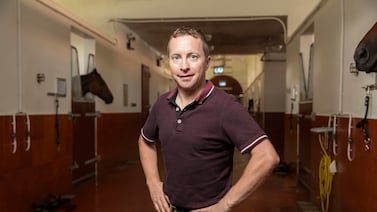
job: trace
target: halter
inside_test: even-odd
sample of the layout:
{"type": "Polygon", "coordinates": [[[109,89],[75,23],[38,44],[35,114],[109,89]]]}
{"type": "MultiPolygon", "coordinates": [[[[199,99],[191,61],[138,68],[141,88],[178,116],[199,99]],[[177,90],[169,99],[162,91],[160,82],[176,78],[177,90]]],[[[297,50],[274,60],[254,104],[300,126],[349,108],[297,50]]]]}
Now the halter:
{"type": "Polygon", "coordinates": [[[369,151],[370,149],[370,141],[369,132],[367,126],[368,122],[367,117],[369,108],[370,92],[370,87],[368,86],[364,89],[366,90],[366,94],[364,102],[365,110],[365,114],[363,119],[357,123],[356,127],[359,128],[361,128],[363,132],[364,140],[365,151],[369,151]]]}

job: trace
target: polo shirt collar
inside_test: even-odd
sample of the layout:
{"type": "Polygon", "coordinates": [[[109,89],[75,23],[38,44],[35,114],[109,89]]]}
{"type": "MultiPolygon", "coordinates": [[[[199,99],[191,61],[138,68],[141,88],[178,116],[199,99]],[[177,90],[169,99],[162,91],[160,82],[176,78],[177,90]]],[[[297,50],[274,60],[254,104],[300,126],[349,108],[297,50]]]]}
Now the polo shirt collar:
{"type": "MultiPolygon", "coordinates": [[[[214,86],[212,82],[208,80],[206,83],[206,84],[202,90],[201,94],[195,99],[195,103],[196,102],[199,104],[203,104],[203,103],[210,95],[213,91],[215,86],[214,86]]],[[[167,95],[167,99],[171,102],[174,102],[178,93],[178,89],[176,88],[175,88],[167,95]]]]}

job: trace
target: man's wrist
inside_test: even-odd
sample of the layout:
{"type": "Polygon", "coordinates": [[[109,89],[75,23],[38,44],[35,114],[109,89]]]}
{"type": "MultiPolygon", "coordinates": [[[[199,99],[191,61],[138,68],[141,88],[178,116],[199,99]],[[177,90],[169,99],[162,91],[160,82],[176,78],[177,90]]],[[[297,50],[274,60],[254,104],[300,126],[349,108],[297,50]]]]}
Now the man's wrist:
{"type": "Polygon", "coordinates": [[[227,199],[223,199],[219,202],[226,211],[230,211],[234,206],[234,204],[232,204],[232,202],[227,199]]]}

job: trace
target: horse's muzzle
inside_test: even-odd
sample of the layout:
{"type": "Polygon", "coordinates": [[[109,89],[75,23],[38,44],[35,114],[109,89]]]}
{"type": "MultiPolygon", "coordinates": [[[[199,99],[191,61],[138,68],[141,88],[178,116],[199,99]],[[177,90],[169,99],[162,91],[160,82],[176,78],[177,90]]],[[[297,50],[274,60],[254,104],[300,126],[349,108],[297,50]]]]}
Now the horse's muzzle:
{"type": "Polygon", "coordinates": [[[354,59],[356,64],[356,68],[360,71],[365,71],[366,73],[373,72],[377,72],[377,23],[374,24],[374,25],[367,33],[359,43],[355,50],[354,55],[354,59]]]}
{"type": "Polygon", "coordinates": [[[106,98],[104,100],[106,104],[111,104],[113,101],[113,97],[111,94],[110,96],[106,96],[106,98]]]}
{"type": "Polygon", "coordinates": [[[377,46],[374,47],[363,42],[356,48],[354,55],[354,59],[356,63],[356,67],[358,70],[368,72],[366,73],[373,72],[377,72],[377,46]]]}

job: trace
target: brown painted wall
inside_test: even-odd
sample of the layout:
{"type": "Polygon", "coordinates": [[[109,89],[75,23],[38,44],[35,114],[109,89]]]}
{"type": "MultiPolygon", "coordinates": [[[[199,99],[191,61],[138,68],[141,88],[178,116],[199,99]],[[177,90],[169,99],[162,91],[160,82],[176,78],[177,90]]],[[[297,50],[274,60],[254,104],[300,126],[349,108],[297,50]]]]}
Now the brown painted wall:
{"type": "MultiPolygon", "coordinates": [[[[364,140],[362,130],[356,127],[356,123],[361,119],[352,119],[352,150],[353,160],[349,161],[347,157],[348,125],[348,118],[341,118],[337,117],[337,123],[336,140],[338,145],[337,150],[337,155],[332,154],[332,139],[329,140],[327,151],[332,160],[336,160],[337,172],[334,176],[329,211],[377,211],[377,204],[374,202],[377,197],[377,183],[375,180],[377,173],[376,148],[377,130],[377,120],[368,120],[368,128],[371,140],[370,151],[366,152],[364,148],[364,140]]],[[[311,127],[327,127],[328,117],[318,116],[314,120],[310,120],[305,123],[301,123],[300,134],[300,180],[309,186],[312,201],[320,207],[318,168],[322,153],[318,139],[318,134],[309,132],[311,127]],[[301,168],[305,167],[309,170],[303,171],[301,168]]],[[[293,148],[292,142],[294,133],[288,130],[286,125],[285,130],[285,158],[294,158],[293,151],[287,151],[287,147],[293,148]]],[[[286,119],[285,123],[289,123],[288,119],[290,115],[286,115],[286,119]]]]}
{"type": "Polygon", "coordinates": [[[31,147],[29,151],[25,151],[26,145],[26,125],[24,124],[26,120],[24,116],[17,117],[17,151],[12,155],[11,140],[12,129],[11,124],[12,116],[1,116],[0,119],[0,153],[0,208],[4,211],[30,211],[32,202],[40,202],[47,196],[48,192],[56,194],[61,194],[70,190],[71,186],[70,172],[68,169],[71,163],[72,148],[71,147],[71,125],[67,116],[59,116],[61,142],[59,150],[55,141],[55,116],[34,115],[30,117],[31,129],[31,147]]]}
{"type": "MultiPolygon", "coordinates": [[[[34,115],[30,117],[31,123],[31,135],[32,145],[30,151],[25,151],[26,128],[24,124],[26,118],[20,115],[17,119],[17,132],[18,149],[15,154],[11,154],[11,116],[0,116],[0,208],[6,211],[26,211],[30,209],[32,203],[44,200],[48,193],[65,194],[71,190],[71,174],[69,170],[72,158],[72,124],[67,115],[59,115],[61,143],[59,150],[55,142],[55,115],[34,115]]],[[[371,139],[370,151],[365,153],[362,130],[355,127],[359,119],[354,119],[352,132],[353,146],[353,161],[348,161],[346,153],[347,145],[347,130],[348,118],[338,118],[337,136],[338,146],[338,155],[331,157],[337,161],[338,172],[334,177],[330,211],[377,211],[377,205],[373,203],[377,197],[375,176],[377,176],[376,147],[377,120],[369,120],[369,131],[371,139]]],[[[98,121],[98,150],[102,160],[98,162],[100,175],[110,171],[119,166],[124,165],[128,162],[138,160],[137,141],[140,132],[141,122],[141,114],[137,113],[128,114],[102,114],[98,121]]],[[[318,117],[313,121],[309,120],[306,126],[301,129],[300,135],[300,150],[302,154],[301,161],[310,172],[304,180],[310,187],[312,200],[319,205],[318,167],[321,155],[321,151],[316,134],[307,131],[312,127],[318,127],[327,126],[327,117],[318,117]]],[[[283,137],[277,131],[278,125],[267,125],[273,129],[265,129],[276,142],[280,136],[284,138],[284,158],[295,158],[296,119],[292,118],[293,128],[289,127],[289,115],[285,115],[284,126],[285,132],[283,137]]],[[[267,114],[265,118],[269,122],[280,119],[274,114],[267,114]]]]}
{"type": "MultiPolygon", "coordinates": [[[[31,129],[31,147],[29,151],[25,151],[26,145],[26,132],[25,117],[21,115],[17,117],[17,140],[18,144],[16,153],[12,154],[11,142],[12,124],[12,116],[0,116],[0,211],[14,212],[27,211],[31,211],[31,207],[32,203],[42,203],[46,198],[49,193],[60,195],[69,193],[72,189],[72,180],[70,168],[72,162],[72,123],[68,116],[64,115],[59,115],[60,136],[61,141],[60,148],[57,147],[55,136],[55,115],[34,115],[30,116],[31,129]]],[[[99,170],[99,176],[130,160],[138,160],[137,143],[137,139],[140,132],[141,122],[141,114],[137,113],[130,113],[128,114],[103,114],[98,119],[98,151],[102,159],[98,162],[99,170]]]]}

